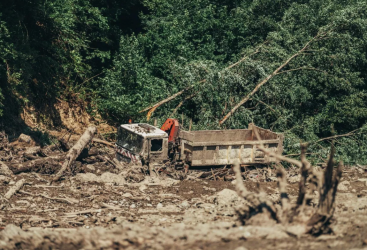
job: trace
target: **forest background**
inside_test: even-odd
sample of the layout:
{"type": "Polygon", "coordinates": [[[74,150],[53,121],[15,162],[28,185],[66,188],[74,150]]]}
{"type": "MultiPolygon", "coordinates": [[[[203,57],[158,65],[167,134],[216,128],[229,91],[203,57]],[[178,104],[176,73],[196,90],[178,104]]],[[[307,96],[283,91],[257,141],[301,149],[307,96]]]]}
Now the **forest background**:
{"type": "Polygon", "coordinates": [[[0,119],[2,127],[6,128],[25,106],[31,106],[42,115],[47,116],[49,108],[60,99],[70,102],[82,101],[87,112],[93,115],[97,113],[111,124],[125,123],[130,119],[136,122],[151,122],[156,118],[159,125],[168,117],[179,118],[186,129],[192,120],[192,130],[244,128],[252,122],[261,127],[285,133],[285,154],[299,154],[300,142],[309,142],[309,157],[316,162],[325,161],[329,150],[330,137],[334,137],[338,156],[348,164],[367,164],[367,2],[363,0],[302,0],[298,1],[280,0],[60,0],[1,0],[0,6],[0,119]],[[153,105],[171,97],[161,105],[153,105]]]}

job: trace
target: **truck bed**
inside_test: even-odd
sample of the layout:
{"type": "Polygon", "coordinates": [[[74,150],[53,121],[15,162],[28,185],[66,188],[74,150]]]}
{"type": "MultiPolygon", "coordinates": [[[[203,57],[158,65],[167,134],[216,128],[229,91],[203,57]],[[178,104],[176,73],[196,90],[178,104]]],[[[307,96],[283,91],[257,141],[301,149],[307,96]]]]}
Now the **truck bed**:
{"type": "Polygon", "coordinates": [[[185,157],[185,160],[191,164],[191,166],[209,166],[228,165],[237,163],[250,165],[255,164],[267,164],[276,160],[263,155],[265,154],[257,149],[261,143],[267,148],[273,151],[281,154],[283,151],[283,135],[272,132],[258,127],[253,124],[249,124],[249,129],[219,130],[187,131],[180,131],[181,145],[181,155],[185,157]],[[256,128],[262,141],[257,140],[253,130],[256,128]]]}

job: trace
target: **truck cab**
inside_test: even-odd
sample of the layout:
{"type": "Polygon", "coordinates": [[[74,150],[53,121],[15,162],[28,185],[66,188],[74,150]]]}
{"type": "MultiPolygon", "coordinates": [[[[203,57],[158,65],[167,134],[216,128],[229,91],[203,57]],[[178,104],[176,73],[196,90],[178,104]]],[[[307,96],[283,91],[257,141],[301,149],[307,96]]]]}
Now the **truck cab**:
{"type": "Polygon", "coordinates": [[[143,165],[151,163],[156,164],[160,164],[164,163],[168,161],[168,134],[164,131],[149,124],[143,123],[139,123],[137,124],[127,124],[121,125],[118,129],[118,134],[116,144],[116,156],[117,160],[126,162],[128,163],[141,164],[143,165]]]}

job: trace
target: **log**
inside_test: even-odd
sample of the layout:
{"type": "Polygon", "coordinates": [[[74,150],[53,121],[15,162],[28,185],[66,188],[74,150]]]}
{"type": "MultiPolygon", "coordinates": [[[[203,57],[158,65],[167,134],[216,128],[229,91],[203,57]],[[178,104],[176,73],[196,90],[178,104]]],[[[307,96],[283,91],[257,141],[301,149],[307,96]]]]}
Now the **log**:
{"type": "Polygon", "coordinates": [[[4,197],[8,200],[17,192],[22,188],[25,182],[25,179],[22,179],[17,182],[16,183],[13,187],[11,187],[7,193],[6,193],[4,197]]]}
{"type": "Polygon", "coordinates": [[[95,138],[93,138],[93,142],[103,144],[111,147],[114,148],[115,146],[114,144],[107,141],[95,138]]]}
{"type": "Polygon", "coordinates": [[[6,164],[1,161],[0,162],[0,175],[11,176],[14,174],[12,172],[6,164]]]}
{"type": "Polygon", "coordinates": [[[20,164],[14,164],[11,166],[10,167],[13,174],[17,174],[25,172],[31,172],[36,168],[42,166],[46,164],[51,164],[55,165],[60,163],[54,163],[54,161],[60,160],[64,158],[65,157],[65,153],[64,153],[60,155],[46,157],[44,158],[40,158],[22,163],[20,164]]]}
{"type": "Polygon", "coordinates": [[[65,162],[63,164],[60,170],[53,179],[52,181],[58,181],[61,177],[66,169],[72,164],[82,151],[92,140],[94,135],[97,131],[96,127],[92,126],[91,125],[84,133],[73,147],[71,148],[66,156],[65,162]]]}

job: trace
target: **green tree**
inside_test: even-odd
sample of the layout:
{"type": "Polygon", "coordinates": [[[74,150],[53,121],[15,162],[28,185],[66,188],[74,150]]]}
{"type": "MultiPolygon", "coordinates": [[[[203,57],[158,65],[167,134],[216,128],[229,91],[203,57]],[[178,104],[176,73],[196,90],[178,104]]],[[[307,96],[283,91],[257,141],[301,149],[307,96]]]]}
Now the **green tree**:
{"type": "MultiPolygon", "coordinates": [[[[105,78],[101,93],[104,98],[99,100],[103,111],[118,117],[131,116],[137,119],[146,119],[138,111],[185,89],[181,95],[156,109],[153,115],[163,121],[179,107],[175,114],[178,118],[181,113],[194,121],[194,127],[198,129],[218,128],[219,121],[263,80],[276,69],[299,51],[308,43],[308,47],[288,63],[230,116],[221,128],[237,128],[244,127],[252,121],[263,127],[287,132],[286,152],[291,152],[299,148],[299,139],[316,142],[319,138],[331,136],[332,126],[335,134],[342,134],[364,126],[367,118],[366,87],[366,38],[366,3],[362,1],[304,1],[296,3],[292,1],[237,1],[232,3],[211,1],[161,1],[144,1],[150,13],[142,16],[145,26],[145,32],[121,40],[119,55],[114,62],[115,70],[110,71],[105,78]]],[[[366,158],[362,151],[358,150],[351,159],[366,158]]],[[[362,148],[358,139],[353,148],[362,148]]]]}

